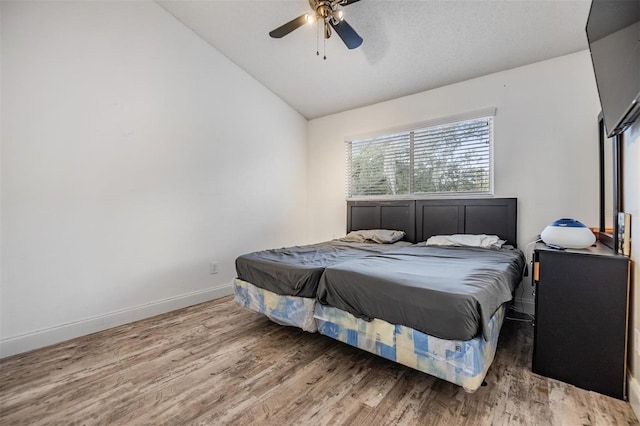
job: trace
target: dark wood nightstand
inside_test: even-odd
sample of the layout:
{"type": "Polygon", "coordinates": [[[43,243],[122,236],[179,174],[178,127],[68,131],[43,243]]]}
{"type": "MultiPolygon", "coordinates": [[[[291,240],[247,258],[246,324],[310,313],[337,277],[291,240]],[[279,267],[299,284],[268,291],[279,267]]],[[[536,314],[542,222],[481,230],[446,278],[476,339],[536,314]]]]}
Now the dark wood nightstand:
{"type": "Polygon", "coordinates": [[[612,250],[600,244],[586,249],[574,250],[553,250],[539,243],[534,250],[533,281],[535,288],[535,321],[533,359],[532,370],[536,373],[553,378],[590,390],[621,399],[626,399],[626,370],[629,303],[629,283],[630,263],[629,258],[615,254],[612,250]]]}

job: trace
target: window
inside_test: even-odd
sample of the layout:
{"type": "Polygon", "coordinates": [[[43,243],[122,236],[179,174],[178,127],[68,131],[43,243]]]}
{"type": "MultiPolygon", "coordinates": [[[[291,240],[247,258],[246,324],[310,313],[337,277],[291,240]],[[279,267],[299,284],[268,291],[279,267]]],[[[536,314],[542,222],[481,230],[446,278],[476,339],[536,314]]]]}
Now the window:
{"type": "Polygon", "coordinates": [[[372,198],[420,195],[468,194],[491,194],[493,189],[492,164],[493,120],[495,109],[484,111],[482,115],[474,114],[474,118],[458,117],[427,124],[415,129],[378,136],[347,141],[348,198],[372,198]]]}

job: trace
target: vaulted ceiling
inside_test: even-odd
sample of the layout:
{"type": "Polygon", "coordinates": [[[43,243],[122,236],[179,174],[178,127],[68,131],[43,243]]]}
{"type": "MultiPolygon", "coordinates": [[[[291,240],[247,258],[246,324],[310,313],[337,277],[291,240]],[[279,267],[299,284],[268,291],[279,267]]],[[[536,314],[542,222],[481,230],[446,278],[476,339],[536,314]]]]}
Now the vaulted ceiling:
{"type": "Polygon", "coordinates": [[[591,0],[362,0],[344,7],[345,19],[365,41],[358,49],[348,50],[336,33],[327,41],[317,37],[316,25],[306,25],[279,39],[270,38],[268,32],[311,10],[307,0],[199,0],[155,0],[164,8],[236,64],[306,117],[311,119],[435,88],[492,73],[587,49],[585,30],[591,0]]]}

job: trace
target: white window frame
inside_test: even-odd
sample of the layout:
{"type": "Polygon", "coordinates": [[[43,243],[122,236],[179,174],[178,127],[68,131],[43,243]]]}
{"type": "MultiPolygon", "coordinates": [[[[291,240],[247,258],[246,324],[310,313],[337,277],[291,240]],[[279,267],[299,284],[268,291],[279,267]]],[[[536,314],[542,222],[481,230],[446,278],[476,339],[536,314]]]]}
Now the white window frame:
{"type": "MultiPolygon", "coordinates": [[[[396,199],[422,199],[448,197],[489,197],[494,195],[494,147],[495,143],[494,130],[494,118],[497,112],[496,108],[488,108],[482,110],[435,119],[407,126],[369,133],[351,136],[345,139],[346,153],[346,191],[348,200],[396,199]],[[489,176],[489,188],[485,191],[411,192],[404,194],[362,195],[350,195],[352,181],[351,171],[352,165],[352,142],[404,134],[411,139],[414,132],[433,127],[460,122],[476,120],[485,118],[490,119],[489,176]]],[[[413,181],[413,160],[410,161],[411,180],[413,181]]],[[[414,147],[411,143],[411,158],[413,158],[414,147]]]]}

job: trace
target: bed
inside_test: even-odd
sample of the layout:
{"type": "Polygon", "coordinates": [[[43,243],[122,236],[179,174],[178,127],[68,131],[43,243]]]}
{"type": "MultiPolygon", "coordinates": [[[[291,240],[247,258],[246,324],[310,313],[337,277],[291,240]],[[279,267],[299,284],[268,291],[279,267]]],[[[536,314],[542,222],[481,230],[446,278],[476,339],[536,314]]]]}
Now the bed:
{"type": "MultiPolygon", "coordinates": [[[[482,383],[495,354],[500,329],[513,291],[520,281],[524,263],[522,253],[514,248],[497,250],[427,247],[423,244],[406,247],[397,247],[324,264],[315,288],[315,298],[276,294],[270,290],[236,279],[236,301],[245,307],[247,298],[256,306],[247,306],[283,324],[301,326],[346,343],[459,385],[469,392],[477,390],[482,383]],[[454,275],[472,277],[472,282],[464,284],[465,291],[449,286],[450,281],[441,277],[454,275]],[[487,293],[484,284],[477,284],[478,274],[493,275],[493,289],[487,293]],[[429,286],[429,271],[435,268],[440,277],[435,289],[429,286]],[[443,264],[453,265],[456,274],[449,273],[443,264]],[[247,294],[238,296],[244,290],[247,294]]],[[[415,200],[401,202],[412,212],[403,219],[413,220],[413,228],[405,226],[410,242],[425,241],[431,236],[445,234],[490,234],[498,236],[515,248],[516,242],[516,199],[437,200],[415,200]]],[[[358,201],[347,203],[347,231],[380,227],[383,221],[400,223],[395,214],[400,210],[391,202],[358,201]]]]}
{"type": "Polygon", "coordinates": [[[243,255],[236,259],[237,277],[234,281],[235,303],[262,314],[279,324],[298,327],[310,332],[318,331],[314,315],[314,310],[318,283],[326,267],[344,261],[386,251],[415,242],[415,202],[411,200],[402,201],[359,204],[350,204],[348,211],[348,232],[371,229],[382,229],[399,231],[405,235],[400,241],[393,242],[393,238],[389,239],[390,243],[369,243],[334,240],[315,244],[259,251],[243,255]]]}
{"type": "Polygon", "coordinates": [[[236,258],[237,277],[234,282],[235,303],[265,315],[278,324],[298,327],[310,332],[317,331],[314,313],[318,283],[327,266],[370,255],[382,253],[402,245],[411,244],[405,241],[390,243],[373,243],[344,241],[337,239],[321,243],[260,251],[246,254],[236,258]]]}

